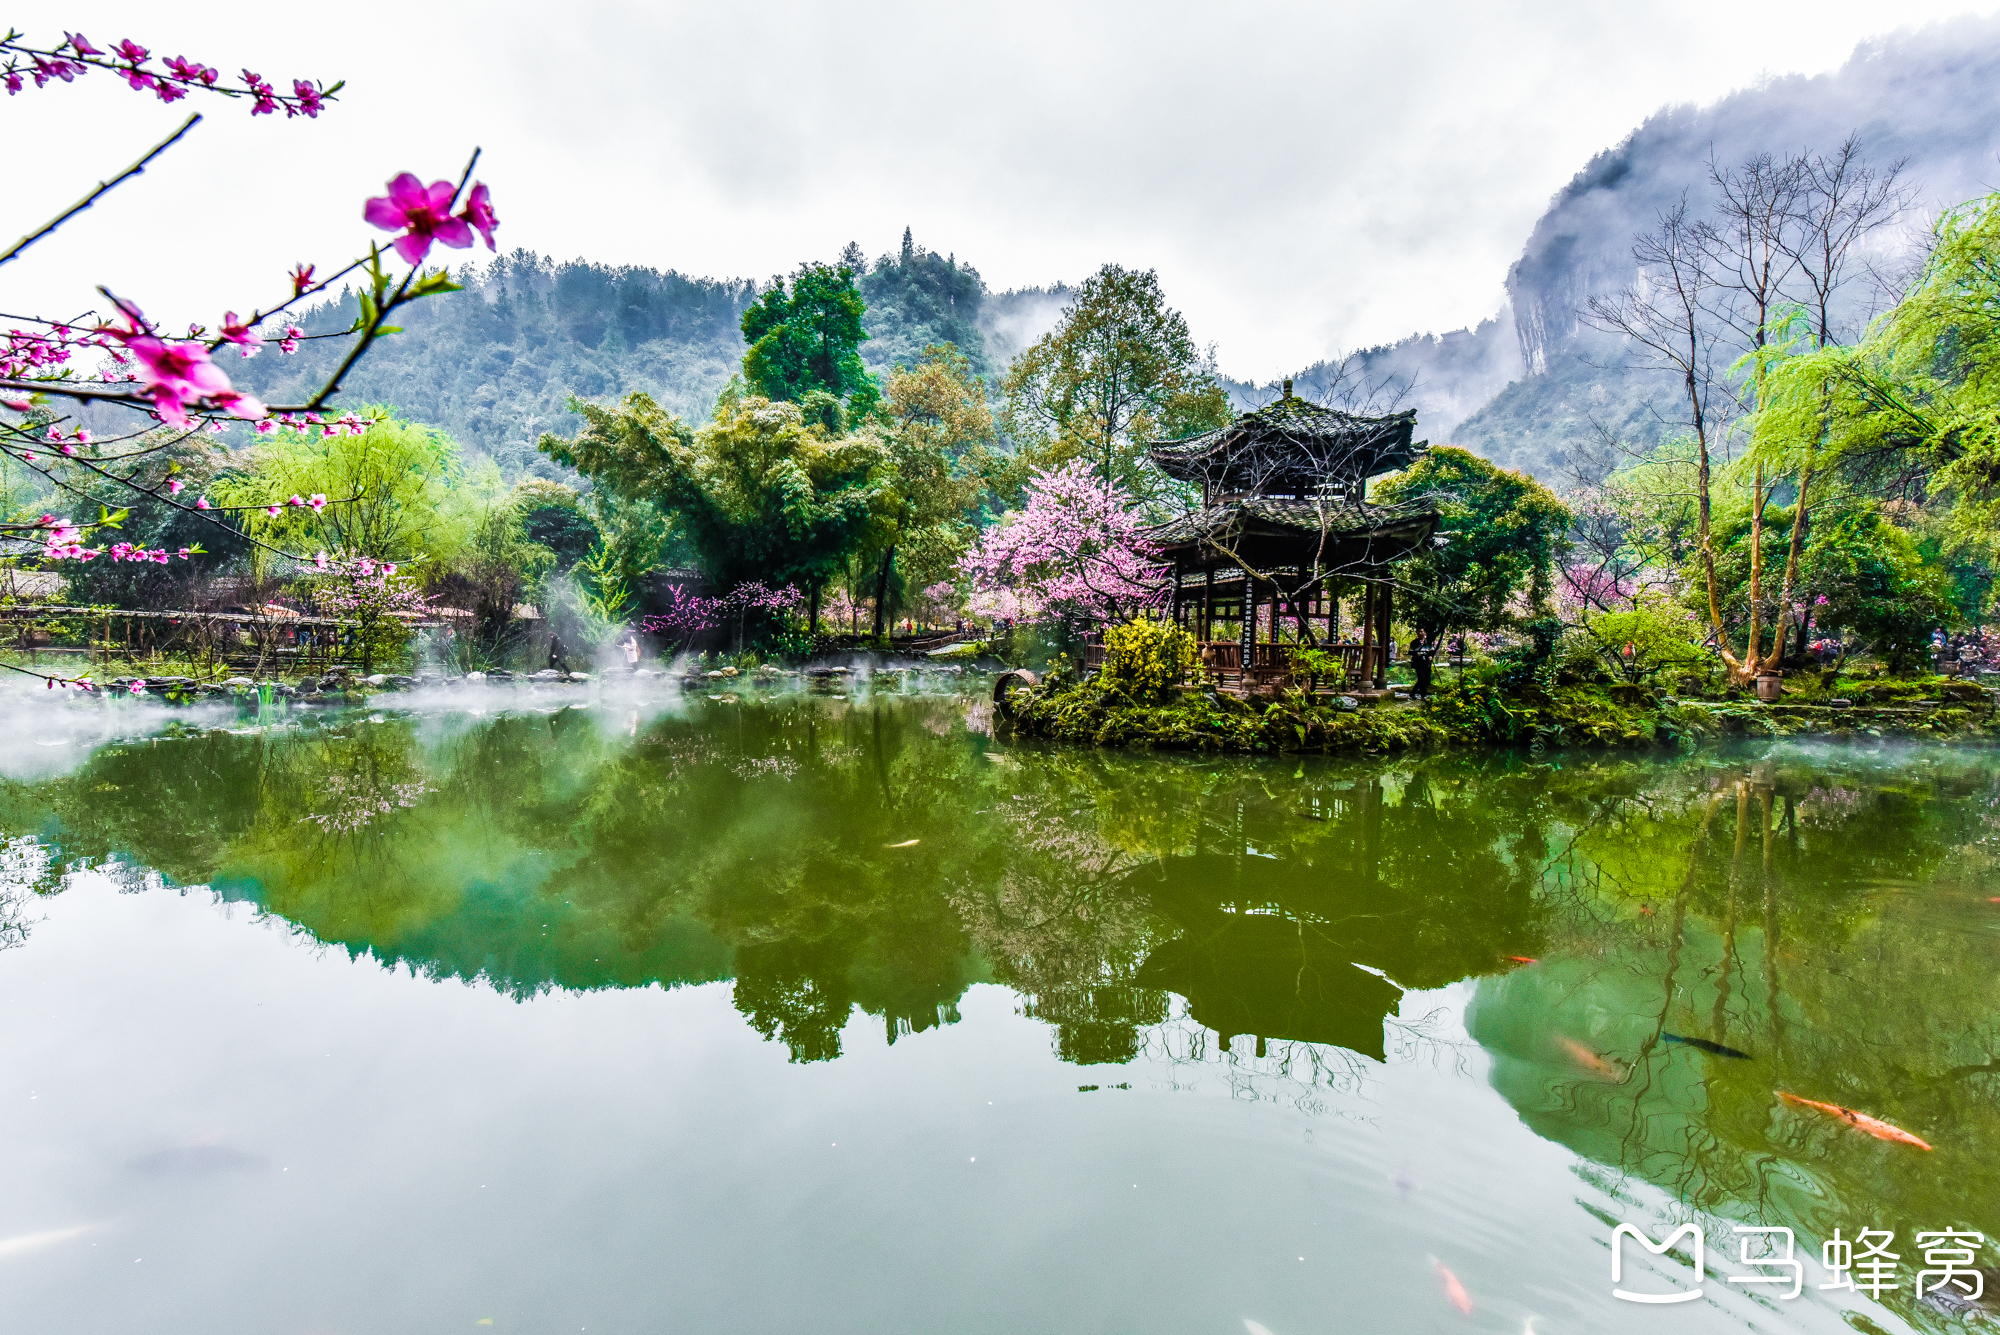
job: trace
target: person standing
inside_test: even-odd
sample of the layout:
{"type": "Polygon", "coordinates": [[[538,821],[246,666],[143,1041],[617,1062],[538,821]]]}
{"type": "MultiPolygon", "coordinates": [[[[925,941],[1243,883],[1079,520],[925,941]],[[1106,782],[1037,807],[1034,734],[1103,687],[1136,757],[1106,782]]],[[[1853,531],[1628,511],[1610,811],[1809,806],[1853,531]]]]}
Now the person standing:
{"type": "Polygon", "coordinates": [[[640,647],[635,633],[628,633],[627,637],[621,646],[624,652],[625,659],[628,670],[637,673],[640,653],[640,647]]]}
{"type": "Polygon", "coordinates": [[[1425,633],[1420,632],[1411,642],[1410,657],[1414,674],[1413,693],[1419,698],[1427,698],[1432,688],[1432,675],[1435,647],[1425,633]]]}

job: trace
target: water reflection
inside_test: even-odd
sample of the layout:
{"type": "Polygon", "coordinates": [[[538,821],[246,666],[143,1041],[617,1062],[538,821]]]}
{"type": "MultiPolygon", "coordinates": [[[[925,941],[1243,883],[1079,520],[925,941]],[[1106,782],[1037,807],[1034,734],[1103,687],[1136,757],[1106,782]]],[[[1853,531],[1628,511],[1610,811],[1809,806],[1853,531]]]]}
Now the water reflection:
{"type": "MultiPolygon", "coordinates": [[[[1491,1082],[1534,1130],[1597,1165],[1607,1191],[1646,1181],[1713,1217],[1793,1225],[1809,1251],[1835,1228],[1981,1228],[1992,1238],[2000,1199],[1994,769],[1986,753],[1804,750],[1538,765],[1507,757],[1308,763],[1046,751],[995,743],[952,697],[857,701],[801,696],[610,713],[576,709],[484,719],[347,714],[274,732],[214,732],[113,743],[68,772],[0,785],[1,876],[18,889],[58,890],[65,864],[111,860],[252,904],[322,941],[433,977],[480,978],[508,995],[731,980],[742,1019],[801,1064],[835,1060],[857,1007],[895,1040],[955,1022],[968,986],[1004,983],[1068,1062],[1221,1065],[1255,1098],[1259,1079],[1303,1091],[1353,1088],[1394,1051],[1446,1040],[1406,995],[1476,979],[1465,1027],[1491,1058],[1491,1082]],[[1886,1143],[1778,1102],[1777,1090],[1865,1110],[1925,1137],[1934,1153],[1886,1143]]],[[[0,946],[32,932],[33,898],[16,892],[0,919],[0,946]]],[[[1921,1326],[1944,1318],[1908,1299],[1893,1304],[1921,1326]]]]}

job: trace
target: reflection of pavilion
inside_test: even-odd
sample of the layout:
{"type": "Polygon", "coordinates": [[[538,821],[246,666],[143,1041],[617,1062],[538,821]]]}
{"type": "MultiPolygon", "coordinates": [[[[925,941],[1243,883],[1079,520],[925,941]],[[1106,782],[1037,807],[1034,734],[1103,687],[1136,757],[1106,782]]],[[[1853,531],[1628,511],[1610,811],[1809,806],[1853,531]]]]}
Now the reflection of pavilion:
{"type": "Polygon", "coordinates": [[[1201,489],[1200,507],[1162,526],[1155,534],[1173,567],[1172,616],[1203,642],[1203,660],[1223,683],[1248,687],[1287,675],[1286,642],[1340,646],[1352,681],[1386,688],[1393,565],[1432,538],[1440,517],[1425,505],[1374,505],[1365,498],[1369,477],[1407,467],[1426,451],[1426,442],[1413,442],[1415,412],[1370,418],[1329,409],[1293,396],[1289,380],[1282,398],[1215,431],[1149,446],[1150,459],[1169,476],[1201,489]],[[1337,598],[1358,583],[1362,596],[1360,639],[1342,644],[1337,598]]]}

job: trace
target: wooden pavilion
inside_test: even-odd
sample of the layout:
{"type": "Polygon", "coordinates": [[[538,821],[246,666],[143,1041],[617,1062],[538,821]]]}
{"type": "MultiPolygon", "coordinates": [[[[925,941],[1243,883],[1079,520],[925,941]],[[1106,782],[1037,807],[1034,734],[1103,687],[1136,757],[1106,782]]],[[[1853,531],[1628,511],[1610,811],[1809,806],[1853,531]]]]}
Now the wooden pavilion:
{"type": "Polygon", "coordinates": [[[1378,417],[1352,415],[1295,397],[1287,380],[1283,397],[1214,431],[1148,446],[1149,457],[1164,473],[1200,490],[1200,506],[1154,530],[1172,570],[1171,617],[1198,638],[1208,671],[1224,686],[1248,691],[1290,677],[1288,644],[1338,649],[1345,660],[1347,686],[1386,689],[1390,647],[1392,566],[1431,542],[1440,520],[1436,511],[1422,504],[1378,505],[1367,500],[1367,482],[1375,475],[1407,467],[1425,453],[1429,442],[1414,441],[1415,412],[1378,417]],[[1359,584],[1362,603],[1359,632],[1343,641],[1338,601],[1359,584]]]}

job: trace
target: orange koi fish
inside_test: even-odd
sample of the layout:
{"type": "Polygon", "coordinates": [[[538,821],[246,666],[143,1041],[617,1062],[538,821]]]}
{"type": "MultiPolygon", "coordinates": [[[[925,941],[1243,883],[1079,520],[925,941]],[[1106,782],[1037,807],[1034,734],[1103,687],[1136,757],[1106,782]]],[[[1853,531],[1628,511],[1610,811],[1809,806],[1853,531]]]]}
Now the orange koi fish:
{"type": "Polygon", "coordinates": [[[1577,1064],[1599,1078],[1614,1082],[1623,1081],[1629,1072],[1619,1063],[1597,1052],[1586,1045],[1568,1037],[1559,1035],[1558,1040],[1565,1051],[1577,1064]]]}
{"type": "Polygon", "coordinates": [[[1433,1256],[1430,1259],[1440,1279],[1447,1299],[1463,1314],[1470,1315],[1474,1309],[1474,1304],[1463,1284],[1439,1259],[1433,1256]]]}
{"type": "Polygon", "coordinates": [[[1539,963],[1538,959],[1514,955],[1504,955],[1503,959],[1525,965],[1531,965],[1539,963]]]}
{"type": "Polygon", "coordinates": [[[1786,1102],[1797,1106],[1811,1108],[1835,1117],[1868,1134],[1884,1140],[1912,1145],[1927,1151],[1932,1150],[1932,1146],[1914,1135],[1879,1119],[1842,1106],[1803,1098],[1785,1091],[1777,1091],[1779,1097],[1786,1102]]]}

